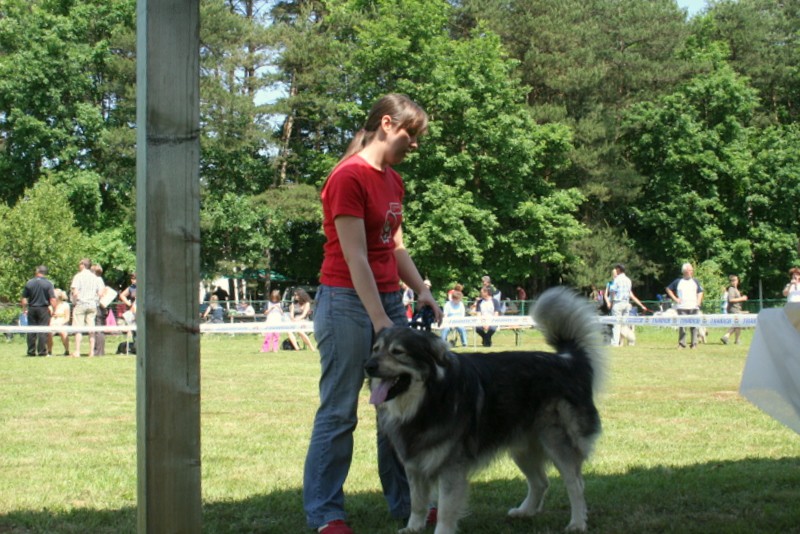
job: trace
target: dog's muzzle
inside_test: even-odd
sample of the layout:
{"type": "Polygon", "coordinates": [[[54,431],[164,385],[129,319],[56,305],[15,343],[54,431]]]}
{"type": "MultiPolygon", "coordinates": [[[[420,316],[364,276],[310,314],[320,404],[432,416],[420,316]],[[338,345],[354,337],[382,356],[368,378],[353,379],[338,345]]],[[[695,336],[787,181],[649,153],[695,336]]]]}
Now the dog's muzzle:
{"type": "Polygon", "coordinates": [[[376,358],[371,358],[365,365],[365,371],[370,378],[369,383],[371,392],[370,399],[370,403],[377,406],[393,398],[407,389],[410,382],[410,376],[406,375],[387,377],[380,376],[380,365],[376,358]]]}

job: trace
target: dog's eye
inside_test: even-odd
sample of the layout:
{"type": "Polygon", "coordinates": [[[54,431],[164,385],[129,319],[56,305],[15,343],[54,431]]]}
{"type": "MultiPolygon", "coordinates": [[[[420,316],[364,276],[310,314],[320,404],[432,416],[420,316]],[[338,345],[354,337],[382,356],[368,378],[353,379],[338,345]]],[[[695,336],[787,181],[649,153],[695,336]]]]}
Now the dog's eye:
{"type": "Polygon", "coordinates": [[[405,352],[402,347],[397,346],[393,346],[395,347],[392,347],[390,351],[389,351],[392,355],[397,356],[403,355],[405,352]]]}

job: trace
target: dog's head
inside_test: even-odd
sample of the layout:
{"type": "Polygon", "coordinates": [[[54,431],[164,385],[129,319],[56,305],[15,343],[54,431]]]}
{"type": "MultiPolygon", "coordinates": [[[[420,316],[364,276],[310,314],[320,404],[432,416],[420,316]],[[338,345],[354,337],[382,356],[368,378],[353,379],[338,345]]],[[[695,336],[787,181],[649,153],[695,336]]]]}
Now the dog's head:
{"type": "Polygon", "coordinates": [[[447,345],[438,337],[430,333],[406,327],[394,327],[380,331],[372,348],[372,355],[365,365],[365,369],[368,376],[371,393],[370,403],[378,405],[402,396],[408,392],[422,387],[427,380],[443,376],[446,367],[450,365],[450,358],[447,345]]]}

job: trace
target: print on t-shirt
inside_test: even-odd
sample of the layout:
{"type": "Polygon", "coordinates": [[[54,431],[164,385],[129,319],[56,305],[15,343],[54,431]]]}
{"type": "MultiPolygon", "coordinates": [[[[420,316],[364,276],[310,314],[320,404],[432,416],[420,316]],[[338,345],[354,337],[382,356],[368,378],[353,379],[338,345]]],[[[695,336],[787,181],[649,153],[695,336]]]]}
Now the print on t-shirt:
{"type": "Polygon", "coordinates": [[[385,244],[390,242],[392,238],[392,233],[394,229],[398,227],[400,221],[402,216],[402,207],[401,203],[391,202],[387,211],[383,228],[380,238],[383,243],[385,244]]]}

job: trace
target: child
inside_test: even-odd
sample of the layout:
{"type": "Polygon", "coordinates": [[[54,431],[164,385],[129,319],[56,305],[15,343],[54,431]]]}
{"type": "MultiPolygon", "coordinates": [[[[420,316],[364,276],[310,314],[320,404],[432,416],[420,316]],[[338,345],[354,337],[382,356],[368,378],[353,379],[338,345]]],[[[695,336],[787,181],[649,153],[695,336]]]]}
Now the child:
{"type": "MultiPolygon", "coordinates": [[[[277,289],[270,292],[270,301],[267,305],[264,311],[267,325],[274,325],[279,324],[283,321],[284,313],[281,302],[281,292],[277,289]]],[[[267,332],[261,348],[261,352],[278,352],[279,348],[279,332],[267,332]]]]}

